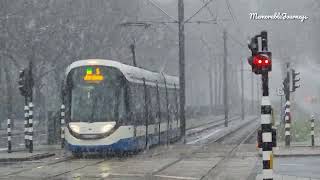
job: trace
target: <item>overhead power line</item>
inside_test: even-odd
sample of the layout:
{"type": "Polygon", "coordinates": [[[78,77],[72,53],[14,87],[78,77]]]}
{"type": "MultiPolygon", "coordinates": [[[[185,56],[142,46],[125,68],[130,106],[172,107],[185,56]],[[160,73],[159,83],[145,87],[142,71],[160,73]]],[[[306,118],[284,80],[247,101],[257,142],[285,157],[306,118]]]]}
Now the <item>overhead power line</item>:
{"type": "Polygon", "coordinates": [[[146,0],[148,1],[155,7],[158,9],[167,16],[175,22],[177,23],[179,21],[170,15],[164,10],[155,2],[152,0],[146,0]]]}
{"type": "Polygon", "coordinates": [[[226,0],[226,4],[228,9],[228,11],[234,23],[236,23],[235,20],[235,18],[232,12],[230,2],[227,0],[226,0]]]}
{"type": "MultiPolygon", "coordinates": [[[[214,17],[213,13],[212,12],[209,7],[206,6],[209,6],[207,5],[213,1],[209,1],[206,3],[202,0],[200,1],[205,5],[201,6],[203,7],[199,9],[201,10],[197,12],[199,13],[203,8],[207,7],[207,8],[207,10],[212,18],[217,19],[217,17],[214,17]]],[[[239,45],[246,47],[247,47],[247,45],[243,43],[232,35],[233,34],[228,33],[228,37],[232,40],[239,45]]],[[[232,9],[230,5],[229,1],[227,0],[228,2],[229,3],[227,3],[230,9],[230,12],[232,16],[233,20],[234,21],[235,21],[234,16],[233,16],[231,11],[232,9]]],[[[218,26],[218,28],[222,34],[223,31],[223,28],[220,27],[220,24],[216,23],[218,26]]]]}
{"type": "Polygon", "coordinates": [[[199,13],[210,4],[213,0],[209,0],[209,1],[205,3],[202,7],[191,16],[186,20],[185,20],[184,24],[185,23],[189,21],[199,13]]]}
{"type": "Polygon", "coordinates": [[[243,32],[239,25],[239,23],[236,17],[234,16],[233,9],[229,1],[230,0],[226,0],[226,4],[230,15],[233,21],[237,26],[238,30],[244,35],[245,35],[244,30],[243,32]]]}

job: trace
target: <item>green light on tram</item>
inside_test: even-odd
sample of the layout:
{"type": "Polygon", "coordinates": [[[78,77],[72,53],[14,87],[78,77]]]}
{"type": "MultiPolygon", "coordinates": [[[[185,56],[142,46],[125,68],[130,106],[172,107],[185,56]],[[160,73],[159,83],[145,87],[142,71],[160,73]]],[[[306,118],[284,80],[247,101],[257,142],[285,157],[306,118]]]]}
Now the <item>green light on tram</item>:
{"type": "Polygon", "coordinates": [[[93,70],[92,67],[87,67],[86,70],[86,74],[88,75],[92,75],[93,74],[93,70]]]}

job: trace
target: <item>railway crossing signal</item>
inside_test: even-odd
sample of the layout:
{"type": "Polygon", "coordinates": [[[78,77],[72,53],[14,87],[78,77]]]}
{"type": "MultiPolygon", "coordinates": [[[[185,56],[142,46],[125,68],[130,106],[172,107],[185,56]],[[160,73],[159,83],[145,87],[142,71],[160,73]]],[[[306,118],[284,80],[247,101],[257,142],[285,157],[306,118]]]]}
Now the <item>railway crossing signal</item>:
{"type": "Polygon", "coordinates": [[[276,130],[272,126],[271,118],[272,110],[269,95],[269,79],[268,74],[272,69],[272,53],[268,51],[268,39],[266,31],[262,31],[261,34],[256,35],[252,38],[250,43],[248,46],[252,53],[252,55],[248,58],[248,62],[251,66],[254,73],[262,76],[262,87],[263,93],[261,105],[261,130],[258,131],[258,147],[262,148],[263,156],[262,160],[263,168],[263,180],[273,180],[273,174],[272,170],[273,166],[272,163],[273,163],[272,159],[273,155],[273,148],[276,144],[276,133],[275,135],[276,130]],[[259,45],[258,38],[261,38],[261,51],[259,51],[259,45]]]}
{"type": "Polygon", "coordinates": [[[34,85],[34,83],[32,75],[32,70],[31,66],[28,68],[26,68],[20,71],[19,74],[19,78],[18,82],[19,86],[20,94],[25,97],[29,97],[32,96],[32,89],[34,85]]]}
{"type": "Polygon", "coordinates": [[[283,88],[285,95],[286,100],[285,111],[284,122],[285,120],[285,144],[286,146],[290,146],[291,137],[290,128],[291,120],[292,118],[290,110],[290,104],[291,106],[290,99],[290,93],[297,91],[295,90],[301,86],[295,84],[301,79],[296,77],[301,73],[296,73],[296,71],[294,69],[290,68],[290,64],[289,61],[286,65],[287,71],[285,79],[283,81],[283,88]],[[290,90],[291,87],[291,92],[290,90]]]}
{"type": "Polygon", "coordinates": [[[27,96],[27,89],[26,74],[26,69],[24,69],[20,71],[19,74],[19,81],[18,79],[19,89],[22,96],[27,96]]]}
{"type": "Polygon", "coordinates": [[[292,74],[292,91],[290,92],[295,92],[296,89],[300,87],[300,85],[296,85],[297,82],[300,81],[300,78],[297,79],[297,76],[301,73],[297,72],[297,74],[294,69],[291,70],[292,74]]]}
{"type": "Polygon", "coordinates": [[[33,105],[32,101],[33,89],[34,84],[32,70],[32,62],[29,62],[29,67],[24,69],[19,72],[19,77],[18,81],[20,94],[25,97],[25,105],[24,109],[25,115],[25,119],[24,123],[25,127],[25,144],[26,148],[29,148],[29,152],[32,153],[33,151],[33,105]]]}
{"type": "Polygon", "coordinates": [[[259,38],[260,36],[262,41],[267,41],[264,34],[262,33],[261,35],[257,35],[251,39],[251,41],[249,45],[248,46],[251,51],[252,51],[252,57],[251,55],[248,59],[248,62],[251,66],[252,67],[252,71],[256,74],[261,74],[265,72],[269,72],[272,71],[272,53],[265,49],[266,45],[267,42],[263,42],[262,45],[262,51],[259,51],[258,37],[259,38]]]}

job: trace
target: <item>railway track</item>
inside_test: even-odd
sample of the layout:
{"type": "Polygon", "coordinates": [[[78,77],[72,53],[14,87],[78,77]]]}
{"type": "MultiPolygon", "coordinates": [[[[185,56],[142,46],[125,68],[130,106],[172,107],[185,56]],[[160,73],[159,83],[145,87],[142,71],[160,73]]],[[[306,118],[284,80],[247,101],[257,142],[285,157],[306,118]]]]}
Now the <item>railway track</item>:
{"type": "Polygon", "coordinates": [[[256,132],[259,127],[258,124],[258,122],[255,122],[253,123],[249,121],[248,123],[243,124],[243,125],[238,127],[235,131],[232,131],[228,133],[224,136],[218,138],[214,140],[214,142],[226,144],[237,144],[239,141],[242,142],[241,140],[242,140],[241,138],[245,136],[247,138],[245,140],[243,143],[248,142],[248,140],[252,139],[252,135],[256,132]],[[245,135],[249,135],[247,134],[251,135],[248,137],[245,135]],[[249,126],[247,129],[246,126],[249,126]],[[248,128],[249,130],[249,131],[247,130],[248,128]],[[252,128],[253,130],[253,131],[251,130],[252,128]],[[240,133],[240,137],[239,135],[240,133]]]}
{"type": "Polygon", "coordinates": [[[205,146],[212,143],[221,143],[226,140],[235,136],[240,132],[238,131],[242,132],[239,134],[241,134],[238,139],[240,141],[235,141],[235,143],[231,149],[226,152],[225,156],[214,166],[204,175],[200,178],[202,180],[214,169],[224,162],[224,161],[233,156],[234,152],[238,149],[241,144],[243,144],[248,141],[248,139],[252,138],[253,135],[256,131],[258,127],[258,122],[254,121],[249,121],[233,131],[223,136],[208,142],[208,143],[202,145],[197,149],[189,154],[189,155],[182,157],[171,163],[163,167],[152,173],[153,176],[155,176],[165,170],[166,170],[185,159],[190,158],[195,154],[199,152],[205,146]]]}
{"type": "MultiPolygon", "coordinates": [[[[240,145],[248,141],[253,135],[256,131],[256,126],[258,122],[256,121],[249,121],[233,131],[219,138],[208,142],[209,143],[199,145],[196,149],[189,154],[185,154],[176,160],[159,168],[150,172],[146,172],[147,177],[157,178],[161,173],[171,168],[178,163],[189,158],[191,158],[197,153],[201,151],[202,147],[209,145],[207,144],[216,143],[233,142],[232,148],[228,150],[219,162],[215,165],[206,173],[200,178],[203,179],[213,170],[217,168],[227,160],[232,157],[234,153],[240,145]],[[234,139],[234,137],[238,137],[238,139],[234,139]]],[[[47,179],[56,179],[56,178],[68,176],[68,174],[72,174],[78,171],[84,171],[88,168],[96,167],[104,163],[108,163],[110,161],[114,160],[114,156],[109,158],[99,159],[92,159],[80,166],[75,167],[65,170],[63,170],[54,174],[48,174],[47,179]]],[[[76,159],[72,157],[67,156],[58,160],[53,160],[51,161],[45,160],[41,166],[41,168],[45,168],[49,169],[57,166],[68,166],[72,164],[77,164],[78,162],[87,161],[83,159],[76,159]]],[[[0,177],[1,178],[21,177],[25,173],[29,173],[39,168],[40,166],[36,164],[33,165],[20,170],[1,176],[0,177]]],[[[214,122],[221,124],[221,120],[219,120],[214,122]]],[[[214,124],[211,125],[214,126],[214,124]]]]}
{"type": "MultiPolygon", "coordinates": [[[[218,127],[222,125],[224,125],[225,120],[223,119],[225,118],[221,119],[220,119],[206,123],[192,127],[186,129],[186,131],[190,131],[192,132],[187,132],[186,136],[189,137],[211,129],[218,127]],[[205,128],[202,128],[203,127],[205,128]]],[[[237,116],[233,116],[235,117],[231,117],[228,121],[229,123],[237,119],[238,118],[240,117],[237,116]]]]}
{"type": "MultiPolygon", "coordinates": [[[[219,162],[214,166],[205,174],[200,178],[200,180],[204,180],[214,169],[218,169],[219,168],[223,169],[223,163],[227,161],[234,156],[236,152],[242,144],[246,144],[254,135],[257,131],[258,127],[258,123],[257,122],[251,123],[253,122],[249,122],[247,127],[242,126],[240,131],[245,132],[247,133],[240,133],[240,138],[237,139],[240,141],[235,141],[234,145],[233,146],[219,162]]],[[[237,136],[239,132],[237,134],[235,130],[234,132],[230,133],[223,137],[217,140],[216,142],[220,142],[221,144],[224,140],[225,141],[230,138],[233,139],[232,137],[235,136],[237,136]]]]}

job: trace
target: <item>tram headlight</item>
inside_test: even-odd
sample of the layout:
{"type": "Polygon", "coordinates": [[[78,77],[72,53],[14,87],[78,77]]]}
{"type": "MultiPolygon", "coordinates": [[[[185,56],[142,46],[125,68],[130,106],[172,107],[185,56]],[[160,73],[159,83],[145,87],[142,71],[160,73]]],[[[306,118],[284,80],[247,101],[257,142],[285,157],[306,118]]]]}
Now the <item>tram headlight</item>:
{"type": "Polygon", "coordinates": [[[78,134],[80,133],[80,127],[79,126],[74,124],[70,124],[70,128],[72,131],[73,132],[74,132],[78,134]]]}
{"type": "Polygon", "coordinates": [[[110,131],[114,126],[113,124],[109,124],[102,126],[101,131],[102,133],[106,133],[110,131]]]}

